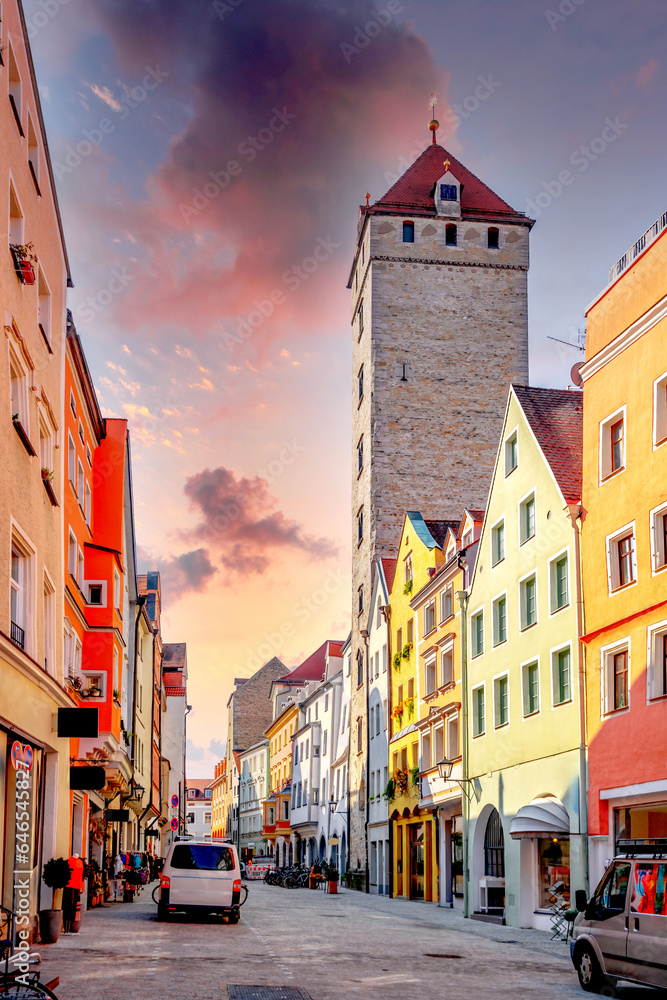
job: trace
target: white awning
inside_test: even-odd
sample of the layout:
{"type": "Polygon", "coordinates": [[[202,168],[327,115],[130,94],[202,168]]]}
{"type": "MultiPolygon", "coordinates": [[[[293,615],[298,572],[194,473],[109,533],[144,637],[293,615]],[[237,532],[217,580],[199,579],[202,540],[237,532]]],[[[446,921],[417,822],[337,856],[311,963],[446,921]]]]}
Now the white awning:
{"type": "Polygon", "coordinates": [[[570,836],[570,817],[563,803],[554,797],[545,797],[534,798],[528,805],[520,808],[510,824],[510,834],[513,839],[559,837],[570,836]]]}

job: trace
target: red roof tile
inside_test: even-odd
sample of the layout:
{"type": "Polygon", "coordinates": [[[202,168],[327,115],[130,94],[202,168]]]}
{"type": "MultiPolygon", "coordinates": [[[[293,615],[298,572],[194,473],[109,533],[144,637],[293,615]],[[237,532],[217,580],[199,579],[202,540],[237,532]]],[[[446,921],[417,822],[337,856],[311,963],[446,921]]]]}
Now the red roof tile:
{"type": "Polygon", "coordinates": [[[485,510],[479,509],[467,509],[467,511],[471,516],[475,522],[483,522],[485,515],[485,510]]]}
{"type": "Polygon", "coordinates": [[[566,501],[570,503],[580,502],[582,493],[582,431],[583,393],[575,390],[561,390],[514,385],[513,389],[566,501]]]}
{"type": "Polygon", "coordinates": [[[186,693],[186,688],[177,686],[165,686],[165,696],[174,696],[185,697],[186,693]]]}
{"type": "Polygon", "coordinates": [[[339,641],[329,640],[328,647],[328,652],[330,656],[335,657],[340,657],[344,643],[343,641],[339,641]]]}
{"type": "Polygon", "coordinates": [[[396,565],[398,561],[396,558],[383,558],[381,559],[388,591],[391,591],[395,572],[396,565]]]}
{"type": "Polygon", "coordinates": [[[393,211],[410,214],[426,214],[435,215],[434,186],[445,171],[444,163],[447,158],[450,162],[450,170],[461,185],[461,203],[462,217],[487,216],[502,217],[510,221],[532,223],[525,214],[516,211],[443,147],[439,145],[429,145],[391,188],[370,209],[372,213],[393,211]]]}
{"type": "Polygon", "coordinates": [[[296,668],[283,677],[278,679],[277,683],[285,682],[292,683],[296,683],[300,681],[315,680],[321,680],[325,674],[327,646],[331,643],[337,643],[342,650],[343,641],[330,640],[326,640],[321,646],[296,668]]]}
{"type": "Polygon", "coordinates": [[[432,521],[434,520],[424,520],[426,525],[433,538],[441,549],[446,539],[448,529],[450,528],[455,531],[458,530],[460,522],[452,520],[432,521]]]}

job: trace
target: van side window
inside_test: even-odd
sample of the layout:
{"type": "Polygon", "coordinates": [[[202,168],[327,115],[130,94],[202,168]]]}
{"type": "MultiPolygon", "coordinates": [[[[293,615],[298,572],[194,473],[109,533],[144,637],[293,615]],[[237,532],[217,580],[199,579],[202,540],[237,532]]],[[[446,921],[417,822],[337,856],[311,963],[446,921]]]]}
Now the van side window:
{"type": "Polygon", "coordinates": [[[593,902],[596,911],[594,919],[602,919],[624,911],[631,868],[631,864],[624,862],[616,862],[610,868],[595,894],[593,902]]]}
{"type": "Polygon", "coordinates": [[[644,863],[636,862],[631,907],[633,912],[657,915],[667,915],[667,864],[644,863]]]}

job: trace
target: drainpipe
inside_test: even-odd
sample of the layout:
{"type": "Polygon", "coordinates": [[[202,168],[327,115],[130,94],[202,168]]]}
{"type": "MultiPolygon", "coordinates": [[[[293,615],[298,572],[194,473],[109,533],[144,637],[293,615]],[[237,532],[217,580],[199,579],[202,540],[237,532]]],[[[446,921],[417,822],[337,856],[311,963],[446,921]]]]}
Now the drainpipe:
{"type": "MultiPolygon", "coordinates": [[[[392,669],[391,636],[390,618],[391,612],[390,605],[386,605],[382,612],[387,628],[387,649],[388,653],[387,672],[387,708],[388,776],[390,772],[391,752],[389,747],[391,735],[392,689],[391,674],[392,669]]],[[[390,818],[389,811],[390,804],[388,801],[388,822],[389,844],[388,870],[389,888],[389,898],[394,898],[394,821],[390,818]]]]}
{"type": "MultiPolygon", "coordinates": [[[[151,784],[149,792],[149,800],[146,808],[139,818],[139,829],[141,829],[141,824],[151,807],[152,801],[152,786],[153,752],[154,717],[155,713],[155,665],[154,661],[155,655],[155,639],[153,636],[153,649],[152,668],[151,672],[152,676],[151,691],[152,696],[151,711],[151,730],[150,737],[151,769],[150,774],[151,780],[151,784]]],[[[144,850],[146,847],[146,838],[144,835],[144,850]]],[[[159,774],[159,783],[161,788],[161,777],[159,774]]],[[[158,759],[161,762],[161,754],[158,759]]],[[[136,647],[136,637],[135,639],[135,649],[136,647]]],[[[160,762],[159,766],[161,771],[161,764],[160,762]]]]}
{"type": "Polygon", "coordinates": [[[370,695],[369,672],[369,633],[368,629],[361,629],[360,634],[364,641],[365,651],[364,677],[366,700],[366,751],[365,774],[365,823],[364,827],[365,833],[365,892],[369,894],[369,862],[368,839],[368,820],[370,803],[369,796],[369,771],[370,737],[369,707],[370,695]]]}
{"type": "Polygon", "coordinates": [[[588,808],[587,735],[587,687],[586,680],[585,645],[581,639],[585,632],[583,585],[581,546],[581,519],[582,509],[580,504],[570,504],[566,509],[569,515],[574,535],[576,600],[578,640],[578,686],[580,719],[579,727],[579,829],[584,865],[585,890],[588,898],[589,890],[588,808]]]}
{"type": "MultiPolygon", "coordinates": [[[[467,657],[468,607],[469,595],[466,589],[457,592],[461,613],[461,666],[462,700],[461,720],[462,736],[462,811],[463,819],[464,917],[468,918],[470,914],[469,861],[469,801],[467,792],[468,776],[468,671],[467,657]]],[[[464,553],[459,553],[459,566],[464,572],[464,584],[466,581],[466,565],[461,564],[460,557],[464,553]]]]}

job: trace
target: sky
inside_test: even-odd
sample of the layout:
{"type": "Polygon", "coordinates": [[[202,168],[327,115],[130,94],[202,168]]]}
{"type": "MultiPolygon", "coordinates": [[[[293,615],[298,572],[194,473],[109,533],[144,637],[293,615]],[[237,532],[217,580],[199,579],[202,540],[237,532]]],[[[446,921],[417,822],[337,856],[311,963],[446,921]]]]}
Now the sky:
{"type": "Polygon", "coordinates": [[[346,638],[350,620],[351,357],[349,275],[360,204],[380,197],[429,142],[430,97],[437,92],[438,140],[507,202],[532,217],[529,317],[531,384],[566,388],[587,306],[606,285],[608,269],[666,208],[665,62],[667,17],[660,0],[210,0],[24,0],[74,284],[68,298],[105,414],[128,418],[132,442],[136,529],[140,566],[162,571],[164,640],[188,645],[188,774],[206,777],[225,749],[227,700],[235,677],[247,677],[275,654],[291,669],[328,638],[346,638]]]}

